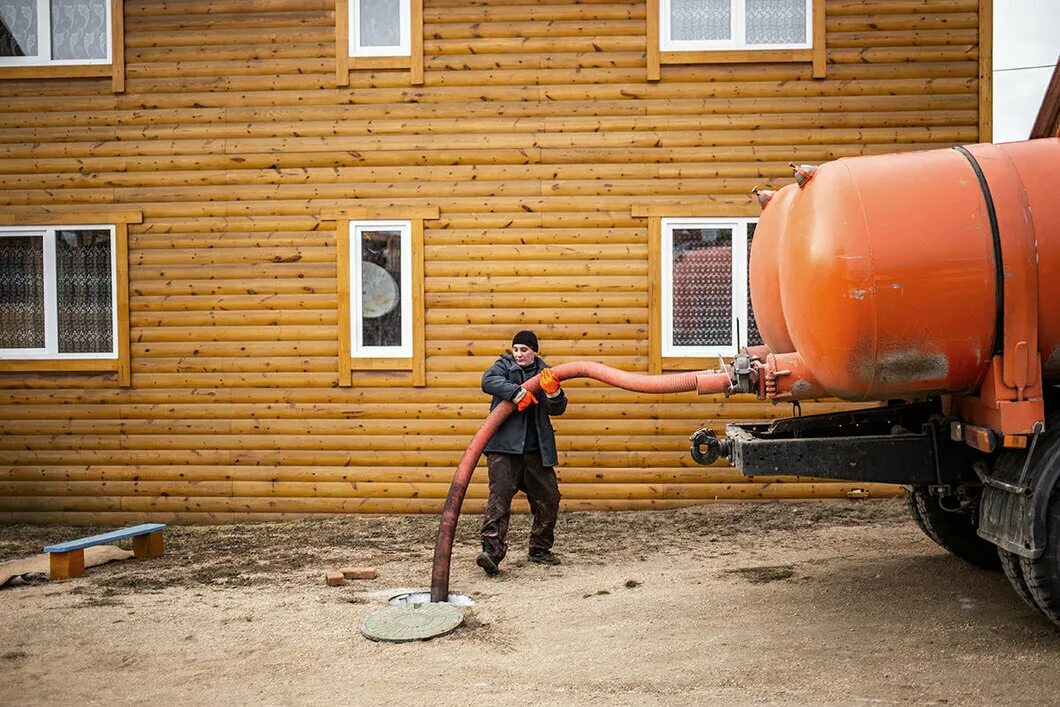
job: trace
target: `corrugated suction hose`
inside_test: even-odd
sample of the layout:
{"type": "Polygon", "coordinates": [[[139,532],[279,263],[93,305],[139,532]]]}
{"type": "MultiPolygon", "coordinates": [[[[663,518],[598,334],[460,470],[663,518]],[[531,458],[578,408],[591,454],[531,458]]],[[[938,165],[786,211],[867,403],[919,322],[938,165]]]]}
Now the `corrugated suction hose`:
{"type": "MultiPolygon", "coordinates": [[[[453,541],[462,506],[471,477],[485,446],[499,427],[517,407],[511,401],[502,401],[489,415],[467,448],[456,471],[444,506],[437,538],[432,569],[431,602],[444,602],[448,597],[453,541]]],[[[597,362],[572,362],[554,366],[552,370],[562,382],[578,378],[589,378],[633,392],[659,394],[698,391],[702,394],[723,393],[731,391],[732,383],[728,372],[705,371],[663,375],[647,375],[622,371],[597,362]]],[[[538,375],[522,385],[536,396],[541,392],[538,375]]]]}

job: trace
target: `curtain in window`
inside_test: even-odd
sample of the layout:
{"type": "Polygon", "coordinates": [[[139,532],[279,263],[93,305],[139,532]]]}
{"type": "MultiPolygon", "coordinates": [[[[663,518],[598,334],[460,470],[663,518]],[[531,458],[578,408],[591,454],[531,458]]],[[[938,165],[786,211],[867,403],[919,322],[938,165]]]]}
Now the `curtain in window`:
{"type": "Polygon", "coordinates": [[[0,56],[36,56],[38,52],[37,44],[38,24],[36,0],[0,0],[0,56]]]}
{"type": "Polygon", "coordinates": [[[757,223],[748,223],[748,246],[747,250],[748,258],[747,266],[748,278],[748,320],[746,336],[746,345],[751,346],[757,346],[763,344],[751,303],[750,298],[750,263],[751,247],[757,223]]]}
{"type": "Polygon", "coordinates": [[[400,298],[402,278],[401,265],[401,231],[361,231],[362,281],[362,346],[402,346],[402,317],[400,298]]]}
{"type": "Polygon", "coordinates": [[[731,25],[732,13],[730,0],[671,0],[670,9],[670,36],[672,40],[722,40],[731,39],[731,25]]]}
{"type": "Polygon", "coordinates": [[[39,237],[18,236],[14,237],[0,237],[0,349],[45,348],[43,239],[39,237]]]}
{"type": "Polygon", "coordinates": [[[807,42],[806,31],[806,0],[746,0],[746,40],[748,44],[801,44],[807,42]]]}
{"type": "Polygon", "coordinates": [[[400,45],[400,0],[360,0],[360,45],[366,47],[391,47],[400,45]]]}
{"type": "Polygon", "coordinates": [[[61,230],[56,232],[56,268],[58,319],[59,353],[103,353],[113,351],[112,322],[112,300],[111,249],[109,231],[61,230]]]}
{"type": "Polygon", "coordinates": [[[107,55],[107,28],[106,5],[109,0],[51,0],[52,55],[54,59],[104,59],[107,55]]]}
{"type": "Polygon", "coordinates": [[[732,346],[732,340],[732,251],[733,237],[732,230],[727,228],[691,228],[672,230],[673,250],[672,259],[673,275],[673,346],[732,346]]]}

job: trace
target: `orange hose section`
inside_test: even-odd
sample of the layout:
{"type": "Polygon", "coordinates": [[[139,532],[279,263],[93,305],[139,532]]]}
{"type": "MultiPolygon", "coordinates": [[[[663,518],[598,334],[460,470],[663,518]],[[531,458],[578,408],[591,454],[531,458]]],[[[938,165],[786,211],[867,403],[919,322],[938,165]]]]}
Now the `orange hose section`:
{"type": "MultiPolygon", "coordinates": [[[[432,569],[431,602],[444,602],[448,599],[452,547],[463,501],[473,472],[485,446],[496,431],[517,407],[511,401],[502,401],[489,415],[470,443],[457,468],[443,510],[436,543],[432,569]]],[[[597,362],[571,362],[552,367],[560,382],[578,378],[589,378],[633,392],[660,394],[697,391],[704,394],[727,392],[731,385],[728,373],[709,371],[662,375],[647,375],[622,371],[597,362]]],[[[541,393],[538,375],[522,385],[536,396],[541,393]]]]}

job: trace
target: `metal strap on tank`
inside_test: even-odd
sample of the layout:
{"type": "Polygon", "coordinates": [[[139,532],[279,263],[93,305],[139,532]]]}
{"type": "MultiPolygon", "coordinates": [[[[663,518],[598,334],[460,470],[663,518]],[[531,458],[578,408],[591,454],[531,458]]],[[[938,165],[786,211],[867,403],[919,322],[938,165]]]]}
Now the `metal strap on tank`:
{"type": "Polygon", "coordinates": [[[1004,352],[1004,271],[1002,255],[1002,247],[997,216],[989,185],[979,164],[973,155],[964,146],[955,146],[954,149],[962,154],[970,164],[976,176],[985,200],[993,240],[995,273],[995,335],[993,353],[998,356],[1004,352]]]}

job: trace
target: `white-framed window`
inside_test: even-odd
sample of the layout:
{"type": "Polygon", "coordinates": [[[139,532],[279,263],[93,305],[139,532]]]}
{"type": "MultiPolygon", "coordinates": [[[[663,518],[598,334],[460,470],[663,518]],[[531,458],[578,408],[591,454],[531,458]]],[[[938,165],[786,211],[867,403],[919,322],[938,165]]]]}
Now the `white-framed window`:
{"type": "Polygon", "coordinates": [[[0,0],[0,66],[76,65],[93,64],[108,64],[112,63],[111,16],[111,0],[0,0]]]}
{"type": "Polygon", "coordinates": [[[66,225],[50,227],[0,227],[0,359],[117,359],[117,297],[115,227],[111,225],[66,225]]]}
{"type": "Polygon", "coordinates": [[[356,57],[411,56],[411,0],[349,0],[349,56],[356,57]]]}
{"type": "Polygon", "coordinates": [[[412,226],[409,220],[350,221],[350,266],[351,358],[412,358],[413,352],[412,226]]]}
{"type": "Polygon", "coordinates": [[[812,46],[812,0],[660,0],[660,49],[666,51],[752,50],[757,49],[806,49],[812,46]]]}
{"type": "Polygon", "coordinates": [[[750,305],[748,274],[749,253],[757,218],[666,218],[661,220],[661,291],[662,357],[679,357],[730,356],[742,347],[762,344],[750,305]]]}

